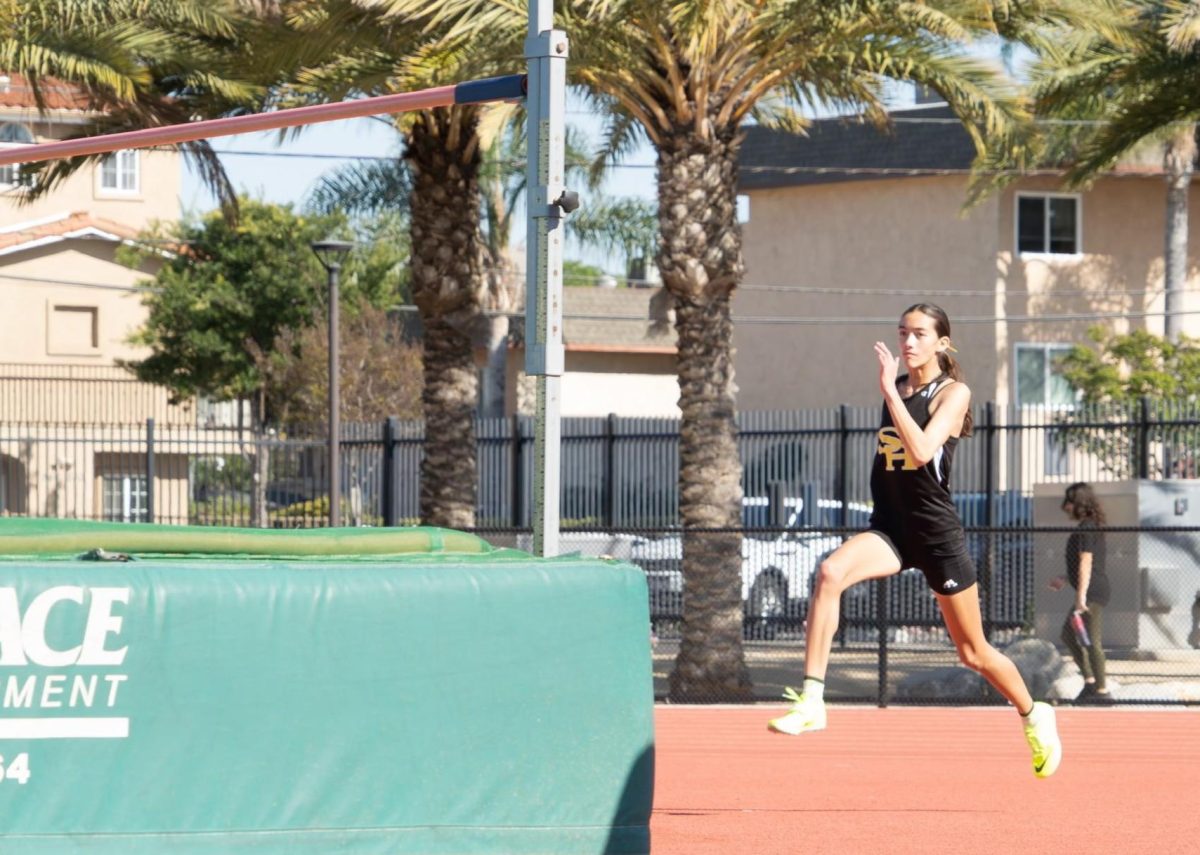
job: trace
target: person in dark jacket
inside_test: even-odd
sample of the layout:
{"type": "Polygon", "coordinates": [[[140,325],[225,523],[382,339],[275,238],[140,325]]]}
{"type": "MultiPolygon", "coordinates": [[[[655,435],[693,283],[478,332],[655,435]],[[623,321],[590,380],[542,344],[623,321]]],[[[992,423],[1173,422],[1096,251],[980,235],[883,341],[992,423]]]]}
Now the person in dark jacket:
{"type": "Polygon", "coordinates": [[[1056,577],[1050,584],[1051,589],[1057,591],[1069,584],[1076,592],[1075,601],[1064,622],[1061,637],[1085,679],[1084,688],[1076,700],[1080,702],[1106,702],[1112,700],[1106,682],[1106,662],[1103,647],[1103,609],[1109,603],[1111,588],[1106,571],[1106,546],[1104,533],[1105,515],[1092,487],[1088,483],[1079,482],[1067,487],[1062,505],[1063,511],[1079,524],[1068,539],[1065,556],[1066,574],[1056,577]],[[1084,632],[1078,630],[1080,623],[1084,632]]]}

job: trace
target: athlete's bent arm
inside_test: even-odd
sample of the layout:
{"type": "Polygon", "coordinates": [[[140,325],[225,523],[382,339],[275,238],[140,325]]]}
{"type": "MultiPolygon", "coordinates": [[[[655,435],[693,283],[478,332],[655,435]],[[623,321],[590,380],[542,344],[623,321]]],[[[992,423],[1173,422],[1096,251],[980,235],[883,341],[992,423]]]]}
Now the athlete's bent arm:
{"type": "Polygon", "coordinates": [[[924,429],[920,428],[908,412],[896,387],[898,361],[882,342],[877,342],[875,348],[880,364],[880,384],[885,401],[906,451],[918,467],[930,462],[949,437],[960,432],[970,401],[970,391],[966,384],[959,381],[953,383],[935,398],[930,410],[932,418],[924,429]]]}

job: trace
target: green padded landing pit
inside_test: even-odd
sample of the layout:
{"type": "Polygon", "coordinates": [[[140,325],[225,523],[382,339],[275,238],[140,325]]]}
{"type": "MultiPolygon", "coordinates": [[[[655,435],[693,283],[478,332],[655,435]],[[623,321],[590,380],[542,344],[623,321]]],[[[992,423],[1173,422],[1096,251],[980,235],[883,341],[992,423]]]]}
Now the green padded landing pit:
{"type": "Polygon", "coordinates": [[[653,772],[652,691],[646,587],[643,572],[625,563],[574,558],[546,560],[492,547],[475,537],[437,529],[278,532],[0,521],[0,806],[0,852],[144,855],[206,853],[647,853],[653,772]],[[82,561],[68,556],[93,551],[132,554],[129,562],[82,561]],[[266,542],[290,556],[288,560],[257,554],[266,542]],[[435,552],[412,551],[415,537],[435,552]],[[376,558],[347,550],[360,544],[376,558]]]}

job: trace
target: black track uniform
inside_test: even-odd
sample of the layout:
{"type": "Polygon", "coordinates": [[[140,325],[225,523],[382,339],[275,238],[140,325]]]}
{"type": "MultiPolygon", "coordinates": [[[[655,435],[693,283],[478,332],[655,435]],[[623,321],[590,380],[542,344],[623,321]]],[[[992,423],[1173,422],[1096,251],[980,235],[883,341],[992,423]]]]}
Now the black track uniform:
{"type": "MultiPolygon", "coordinates": [[[[900,559],[903,568],[921,569],[933,591],[946,595],[959,593],[975,584],[977,578],[973,562],[967,552],[962,525],[950,496],[949,481],[953,454],[959,438],[949,437],[930,462],[919,467],[910,459],[885,403],[871,478],[871,488],[874,506],[869,529],[884,539],[900,559]]],[[[924,429],[930,420],[930,403],[939,392],[954,381],[945,373],[903,400],[905,407],[918,426],[924,429]]],[[[901,376],[898,385],[908,379],[901,376]]]]}

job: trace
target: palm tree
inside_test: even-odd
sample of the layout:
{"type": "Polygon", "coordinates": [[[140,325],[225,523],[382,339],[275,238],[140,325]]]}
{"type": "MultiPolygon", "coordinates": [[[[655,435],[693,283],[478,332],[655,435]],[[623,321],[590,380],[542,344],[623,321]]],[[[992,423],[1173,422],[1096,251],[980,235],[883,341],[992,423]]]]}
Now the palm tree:
{"type": "Polygon", "coordinates": [[[1200,3],[1180,1],[1125,0],[1114,5],[1114,14],[1096,18],[1104,24],[1065,29],[1044,45],[1032,79],[1038,114],[1050,118],[1099,120],[1092,128],[1075,128],[1066,141],[1051,142],[1052,149],[1067,150],[1069,184],[1085,184],[1135,150],[1152,144],[1161,147],[1166,184],[1166,229],[1164,238],[1166,338],[1177,342],[1182,327],[1181,302],[1187,279],[1188,231],[1188,195],[1197,159],[1196,123],[1200,116],[1200,3]]]}
{"type": "MultiPolygon", "coordinates": [[[[264,12],[250,0],[209,0],[205,2],[146,0],[110,0],[104,3],[82,3],[77,0],[20,0],[0,7],[0,69],[26,77],[40,109],[44,109],[44,86],[51,80],[72,85],[84,93],[93,114],[78,135],[89,136],[237,114],[255,107],[263,90],[253,78],[251,56],[264,12]]],[[[236,210],[236,194],[208,141],[200,140],[180,145],[229,213],[236,210]]],[[[46,194],[83,164],[103,154],[38,165],[39,179],[29,192],[29,198],[46,194]]]]}
{"type": "MultiPolygon", "coordinates": [[[[523,284],[517,280],[515,267],[509,251],[514,217],[525,188],[525,145],[523,124],[516,120],[520,111],[494,110],[488,116],[490,123],[500,125],[498,132],[487,128],[483,137],[490,140],[479,176],[482,203],[481,224],[485,244],[487,291],[481,308],[485,316],[473,326],[477,337],[475,343],[485,348],[486,362],[481,378],[478,413],[485,418],[503,417],[505,410],[508,335],[511,315],[523,307],[523,284]]],[[[354,214],[394,210],[408,213],[412,184],[406,161],[398,159],[346,165],[324,176],[310,195],[309,205],[319,211],[339,210],[354,214]]],[[[590,161],[578,134],[569,130],[566,137],[568,175],[583,176],[590,161]]]]}
{"type": "MultiPolygon", "coordinates": [[[[1023,114],[1018,97],[990,66],[964,55],[964,43],[974,35],[1022,35],[1044,20],[1057,20],[1063,3],[923,2],[849,2],[837,0],[561,0],[556,23],[571,37],[568,73],[612,118],[608,149],[623,152],[634,134],[644,135],[657,151],[659,243],[656,263],[675,304],[681,413],[680,492],[686,590],[683,639],[671,678],[671,695],[676,700],[749,699],[751,687],[741,644],[741,472],[736,445],[736,411],[733,376],[731,299],[744,271],[736,219],[737,158],[744,124],[751,119],[800,128],[799,106],[837,103],[857,107],[873,122],[887,120],[881,85],[886,77],[914,80],[943,94],[981,149],[985,138],[1005,134],[1023,114]]],[[[488,38],[478,48],[504,51],[516,58],[526,29],[525,11],[507,0],[389,0],[388,7],[399,15],[433,15],[488,38]]]]}
{"type": "MultiPolygon", "coordinates": [[[[404,138],[403,158],[411,188],[408,204],[412,245],[411,288],[424,328],[424,407],[426,438],[421,473],[421,519],[426,524],[462,528],[474,527],[476,504],[475,414],[479,382],[472,343],[487,306],[489,290],[487,249],[480,226],[481,178],[487,146],[485,117],[498,107],[459,105],[397,115],[396,126],[404,138]]],[[[426,29],[389,10],[387,4],[370,0],[284,0],[279,4],[290,35],[280,39],[277,64],[286,74],[284,92],[311,101],[417,90],[487,75],[494,66],[487,60],[471,60],[462,39],[448,38],[437,26],[426,29]]]]}

